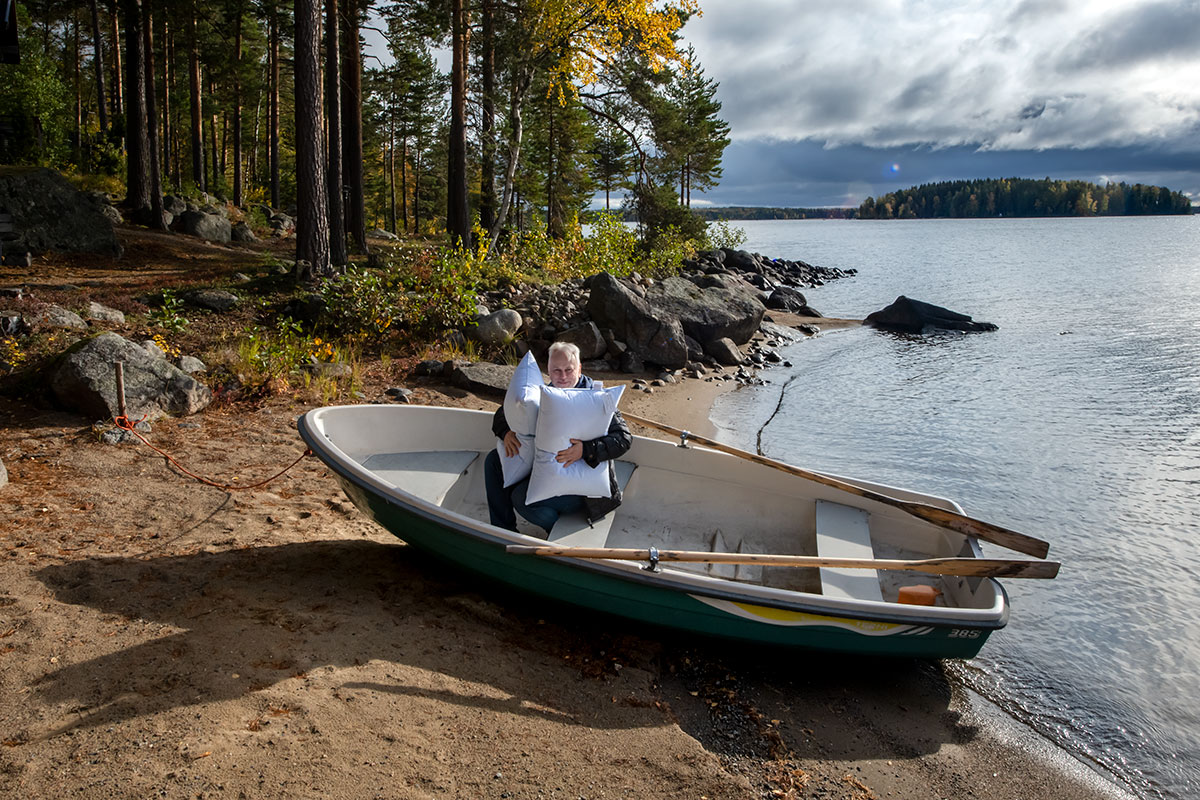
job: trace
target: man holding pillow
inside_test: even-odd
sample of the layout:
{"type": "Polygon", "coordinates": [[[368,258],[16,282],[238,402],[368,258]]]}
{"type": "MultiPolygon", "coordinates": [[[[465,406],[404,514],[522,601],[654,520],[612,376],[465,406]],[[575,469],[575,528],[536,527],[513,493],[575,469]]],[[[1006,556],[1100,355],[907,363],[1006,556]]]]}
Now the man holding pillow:
{"type": "MultiPolygon", "coordinates": [[[[525,502],[531,478],[527,477],[506,487],[500,454],[497,450],[491,451],[485,460],[485,482],[491,524],[512,531],[517,531],[516,514],[549,532],[561,514],[586,510],[589,520],[596,520],[620,505],[621,497],[611,462],[625,453],[632,444],[631,433],[619,410],[614,410],[606,434],[592,439],[569,438],[570,446],[557,452],[554,459],[564,469],[581,460],[593,469],[606,462],[609,481],[609,496],[598,497],[564,494],[531,503],[525,502]]],[[[594,385],[592,378],[582,375],[579,350],[573,343],[557,342],[550,346],[548,362],[550,385],[559,389],[592,389],[594,385]]],[[[529,441],[523,443],[506,419],[505,406],[501,405],[496,411],[493,422],[493,432],[501,441],[506,458],[513,459],[523,447],[533,447],[529,441]]]]}

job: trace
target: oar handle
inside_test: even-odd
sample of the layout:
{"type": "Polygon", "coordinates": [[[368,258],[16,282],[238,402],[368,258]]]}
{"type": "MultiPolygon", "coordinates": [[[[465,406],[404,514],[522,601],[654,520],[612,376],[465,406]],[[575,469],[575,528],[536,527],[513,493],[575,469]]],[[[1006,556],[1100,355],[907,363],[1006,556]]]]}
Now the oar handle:
{"type": "Polygon", "coordinates": [[[634,414],[624,413],[625,419],[681,437],[706,447],[775,469],[870,500],[890,505],[942,528],[978,538],[1038,558],[1045,558],[1050,550],[1048,542],[991,523],[927,504],[903,500],[863,488],[827,475],[807,470],[723,444],[634,414]]]}
{"type": "Polygon", "coordinates": [[[1019,560],[964,558],[941,558],[918,560],[836,558],[782,554],[721,553],[701,551],[659,550],[624,548],[596,548],[508,545],[505,550],[510,554],[591,559],[643,560],[735,564],[754,564],[768,566],[902,570],[944,575],[988,577],[1053,578],[1059,573],[1059,562],[1019,560]]]}

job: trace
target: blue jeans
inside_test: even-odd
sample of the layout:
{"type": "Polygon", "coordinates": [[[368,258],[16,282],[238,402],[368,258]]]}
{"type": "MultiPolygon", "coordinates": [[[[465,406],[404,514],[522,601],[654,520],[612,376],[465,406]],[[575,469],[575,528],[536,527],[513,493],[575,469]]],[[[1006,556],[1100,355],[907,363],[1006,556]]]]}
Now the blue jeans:
{"type": "Polygon", "coordinates": [[[500,457],[495,449],[487,454],[484,466],[484,477],[491,524],[512,531],[517,531],[516,518],[517,512],[525,519],[549,532],[562,514],[578,511],[584,507],[584,497],[573,495],[565,495],[553,497],[531,504],[524,503],[530,479],[526,478],[505,489],[500,457]]]}

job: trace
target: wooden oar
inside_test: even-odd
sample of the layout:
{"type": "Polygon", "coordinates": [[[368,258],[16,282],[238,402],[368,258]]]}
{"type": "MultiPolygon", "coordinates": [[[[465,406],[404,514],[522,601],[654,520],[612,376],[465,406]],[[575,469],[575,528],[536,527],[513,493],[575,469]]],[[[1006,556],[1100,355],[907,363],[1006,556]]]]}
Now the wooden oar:
{"type": "Polygon", "coordinates": [[[917,560],[832,558],[777,554],[719,553],[700,551],[660,550],[621,548],[596,548],[508,545],[506,551],[513,554],[598,559],[611,559],[641,561],[668,561],[802,567],[880,569],[889,570],[906,570],[937,574],[976,577],[1053,578],[1059,573],[1059,562],[970,558],[940,558],[917,560]]]}
{"type": "Polygon", "coordinates": [[[937,526],[982,539],[1018,552],[1044,559],[1050,550],[1048,542],[991,523],[927,504],[903,500],[878,493],[829,476],[803,469],[726,445],[646,418],[623,412],[625,419],[678,436],[684,441],[688,441],[794,475],[871,500],[891,505],[937,526]]]}

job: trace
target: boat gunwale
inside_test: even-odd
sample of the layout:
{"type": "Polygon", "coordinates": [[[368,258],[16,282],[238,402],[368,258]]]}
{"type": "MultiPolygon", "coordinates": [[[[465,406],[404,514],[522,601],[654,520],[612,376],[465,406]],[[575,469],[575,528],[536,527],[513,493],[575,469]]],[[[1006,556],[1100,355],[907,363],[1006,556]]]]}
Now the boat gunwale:
{"type": "MultiPolygon", "coordinates": [[[[723,578],[682,571],[662,564],[659,572],[648,572],[641,562],[622,560],[587,560],[564,557],[540,557],[571,569],[595,573],[664,590],[802,613],[888,623],[993,630],[1006,627],[1009,615],[1008,595],[1002,584],[992,578],[985,578],[995,584],[996,602],[989,608],[931,607],[847,598],[829,598],[818,594],[738,582],[723,578]]],[[[363,408],[368,406],[343,405],[322,407],[308,411],[297,420],[297,428],[301,436],[321,461],[352,483],[369,490],[388,503],[408,510],[460,534],[501,547],[511,544],[546,544],[544,539],[517,532],[510,532],[440,506],[385,481],[337,446],[315,422],[324,412],[363,408]]],[[[482,413],[471,409],[447,409],[447,411],[482,413]]],[[[975,552],[979,552],[978,544],[967,536],[975,552]]],[[[442,408],[434,406],[415,406],[414,408],[442,408]]],[[[526,556],[508,556],[512,558],[530,558],[526,556]]]]}

